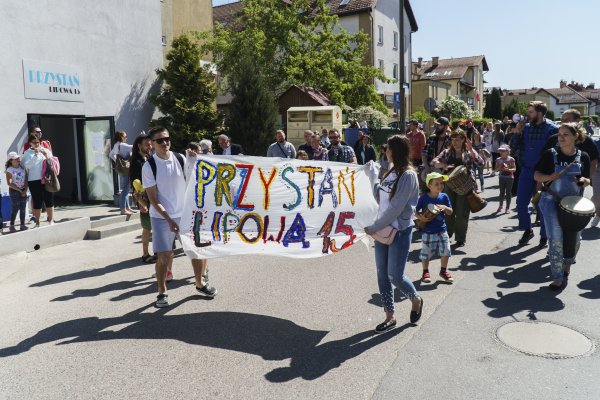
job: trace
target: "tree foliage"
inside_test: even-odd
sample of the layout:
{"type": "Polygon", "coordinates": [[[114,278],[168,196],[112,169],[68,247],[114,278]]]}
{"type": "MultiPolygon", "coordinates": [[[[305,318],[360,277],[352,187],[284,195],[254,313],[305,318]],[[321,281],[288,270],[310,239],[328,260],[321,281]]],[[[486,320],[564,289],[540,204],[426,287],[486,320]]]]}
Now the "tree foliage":
{"type": "Polygon", "coordinates": [[[496,88],[493,88],[492,92],[486,96],[486,103],[483,114],[484,118],[492,118],[500,120],[503,118],[502,112],[501,99],[500,91],[496,88]]]}
{"type": "Polygon", "coordinates": [[[505,116],[509,116],[510,119],[514,114],[526,115],[528,103],[524,101],[521,101],[515,98],[509,103],[504,107],[502,114],[505,116]]]}
{"type": "Polygon", "coordinates": [[[334,104],[351,106],[370,105],[382,111],[387,112],[382,100],[373,87],[374,79],[389,81],[375,66],[363,64],[368,48],[368,37],[365,33],[349,34],[339,27],[337,15],[330,15],[325,0],[244,0],[241,15],[232,23],[226,26],[217,23],[212,32],[201,33],[201,37],[204,41],[204,50],[217,55],[215,62],[221,74],[227,78],[237,71],[243,61],[239,49],[248,50],[262,73],[266,87],[274,93],[281,93],[293,84],[321,89],[327,94],[334,104]]]}
{"type": "Polygon", "coordinates": [[[200,64],[201,54],[200,45],[196,39],[187,35],[181,35],[173,40],[172,48],[167,55],[168,65],[164,68],[155,70],[163,84],[158,94],[150,98],[153,103],[164,115],[150,122],[152,126],[162,125],[168,129],[172,138],[172,148],[179,150],[184,149],[190,141],[195,141],[206,135],[212,135],[218,127],[218,118],[213,103],[216,98],[217,90],[213,75],[200,64]]]}
{"type": "Polygon", "coordinates": [[[415,112],[409,116],[409,120],[413,119],[419,121],[417,122],[423,123],[427,120],[432,118],[432,116],[428,113],[427,113],[423,107],[419,107],[415,112]]]}
{"type": "Polygon", "coordinates": [[[457,96],[450,95],[441,102],[439,106],[439,111],[440,115],[447,117],[450,119],[456,119],[465,118],[470,114],[470,110],[466,102],[462,101],[457,96]]]}
{"type": "Polygon", "coordinates": [[[233,97],[228,117],[230,134],[234,142],[241,144],[247,155],[265,155],[268,147],[274,140],[278,115],[275,98],[265,85],[263,77],[254,59],[250,57],[244,57],[239,64],[239,69],[233,72],[229,80],[233,97]]]}

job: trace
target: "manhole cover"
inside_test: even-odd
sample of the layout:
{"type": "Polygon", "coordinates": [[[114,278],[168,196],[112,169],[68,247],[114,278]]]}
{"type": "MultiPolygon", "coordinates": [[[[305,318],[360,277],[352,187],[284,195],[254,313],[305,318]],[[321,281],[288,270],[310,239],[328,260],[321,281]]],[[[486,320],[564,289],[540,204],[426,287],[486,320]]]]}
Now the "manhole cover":
{"type": "Polygon", "coordinates": [[[583,334],[570,328],[552,323],[537,321],[530,322],[511,322],[500,327],[496,332],[497,338],[504,344],[510,348],[526,354],[531,355],[549,358],[571,358],[585,355],[592,352],[594,348],[593,342],[583,334]]]}

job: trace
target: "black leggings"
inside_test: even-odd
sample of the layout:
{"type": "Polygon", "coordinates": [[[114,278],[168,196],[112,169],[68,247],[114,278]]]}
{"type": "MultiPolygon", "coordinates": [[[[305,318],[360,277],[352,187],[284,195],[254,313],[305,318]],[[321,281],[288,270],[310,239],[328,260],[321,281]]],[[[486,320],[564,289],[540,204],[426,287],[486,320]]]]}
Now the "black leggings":
{"type": "Polygon", "coordinates": [[[42,209],[42,205],[45,204],[46,208],[51,208],[55,205],[53,203],[54,197],[54,193],[46,191],[44,186],[41,182],[41,180],[28,181],[28,183],[30,192],[32,197],[33,205],[33,209],[42,209]]]}

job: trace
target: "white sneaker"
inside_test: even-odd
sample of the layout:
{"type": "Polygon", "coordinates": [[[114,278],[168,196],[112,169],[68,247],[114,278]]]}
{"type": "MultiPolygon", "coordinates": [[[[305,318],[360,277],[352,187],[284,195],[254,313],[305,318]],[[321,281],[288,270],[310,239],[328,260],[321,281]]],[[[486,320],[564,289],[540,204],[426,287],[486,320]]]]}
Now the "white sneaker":
{"type": "Polygon", "coordinates": [[[600,222],[600,216],[596,215],[593,219],[591,223],[591,227],[597,227],[600,222]]]}
{"type": "Polygon", "coordinates": [[[155,303],[156,308],[160,308],[169,307],[168,296],[167,294],[159,294],[155,303]]]}

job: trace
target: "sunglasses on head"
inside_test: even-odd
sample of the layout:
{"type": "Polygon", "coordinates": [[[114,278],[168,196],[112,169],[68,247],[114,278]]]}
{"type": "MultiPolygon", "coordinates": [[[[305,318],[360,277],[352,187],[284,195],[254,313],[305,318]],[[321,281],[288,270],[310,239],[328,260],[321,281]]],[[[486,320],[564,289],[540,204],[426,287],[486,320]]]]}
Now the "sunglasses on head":
{"type": "Polygon", "coordinates": [[[157,143],[159,144],[170,143],[170,137],[163,137],[165,138],[153,139],[152,141],[157,143]]]}

